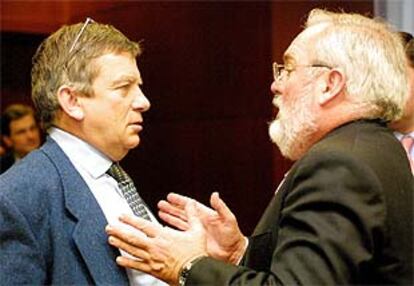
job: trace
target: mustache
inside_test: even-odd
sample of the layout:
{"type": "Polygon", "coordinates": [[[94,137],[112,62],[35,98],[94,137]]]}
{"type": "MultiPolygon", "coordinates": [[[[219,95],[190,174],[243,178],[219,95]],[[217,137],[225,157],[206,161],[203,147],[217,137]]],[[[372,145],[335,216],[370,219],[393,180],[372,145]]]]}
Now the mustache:
{"type": "Polygon", "coordinates": [[[272,103],[274,106],[280,109],[281,105],[282,105],[281,98],[280,96],[276,95],[273,98],[272,103]]]}
{"type": "Polygon", "coordinates": [[[279,118],[284,117],[284,109],[283,104],[280,97],[276,96],[275,96],[272,101],[273,106],[276,108],[277,108],[277,113],[275,109],[275,114],[274,112],[275,119],[281,119],[279,118]]]}

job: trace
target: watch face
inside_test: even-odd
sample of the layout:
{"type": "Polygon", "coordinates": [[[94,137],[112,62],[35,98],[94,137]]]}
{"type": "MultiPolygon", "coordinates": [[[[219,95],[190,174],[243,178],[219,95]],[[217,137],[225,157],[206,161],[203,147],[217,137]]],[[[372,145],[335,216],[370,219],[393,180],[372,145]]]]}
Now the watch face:
{"type": "Polygon", "coordinates": [[[186,278],[185,278],[181,276],[179,278],[178,285],[180,286],[184,286],[186,281],[186,278]]]}
{"type": "Polygon", "coordinates": [[[179,286],[184,286],[186,281],[189,274],[189,272],[192,266],[192,264],[191,262],[187,262],[183,267],[180,273],[179,279],[178,284],[179,282],[179,286]]]}

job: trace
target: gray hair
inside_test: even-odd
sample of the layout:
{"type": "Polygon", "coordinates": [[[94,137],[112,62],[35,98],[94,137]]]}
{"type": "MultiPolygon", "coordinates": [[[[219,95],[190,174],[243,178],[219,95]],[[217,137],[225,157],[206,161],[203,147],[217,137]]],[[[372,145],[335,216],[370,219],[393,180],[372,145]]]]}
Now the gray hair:
{"type": "Polygon", "coordinates": [[[346,78],[346,92],[363,118],[372,119],[379,118],[386,122],[395,120],[401,117],[408,95],[408,82],[406,76],[406,58],[401,40],[397,34],[384,22],[377,19],[371,19],[358,14],[335,13],[317,9],[310,11],[305,27],[321,24],[327,25],[314,39],[315,43],[314,48],[315,62],[334,67],[340,67],[344,69],[346,78]]]}
{"type": "Polygon", "coordinates": [[[31,74],[32,78],[32,99],[37,110],[43,128],[46,129],[54,123],[56,113],[59,109],[59,104],[57,98],[57,91],[63,85],[67,85],[85,96],[93,96],[92,88],[92,84],[99,71],[93,60],[100,56],[109,53],[118,53],[125,52],[129,53],[134,57],[140,54],[141,50],[139,44],[129,40],[129,39],[113,26],[93,22],[84,26],[84,23],[75,24],[62,27],[42,42],[33,58],[33,65],[31,74]]]}

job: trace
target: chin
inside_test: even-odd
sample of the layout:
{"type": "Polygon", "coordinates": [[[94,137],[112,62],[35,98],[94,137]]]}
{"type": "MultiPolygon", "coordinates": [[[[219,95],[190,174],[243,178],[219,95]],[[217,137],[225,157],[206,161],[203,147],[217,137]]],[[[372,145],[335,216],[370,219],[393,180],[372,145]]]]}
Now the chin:
{"type": "Polygon", "coordinates": [[[283,129],[279,120],[276,119],[270,124],[268,132],[271,139],[273,143],[277,145],[281,153],[284,157],[289,158],[289,155],[285,147],[285,142],[284,138],[285,138],[284,134],[283,129]]]}
{"type": "Polygon", "coordinates": [[[302,149],[298,145],[296,140],[292,139],[297,137],[292,132],[291,127],[286,126],[281,123],[279,119],[275,119],[269,127],[269,135],[273,143],[277,145],[283,157],[293,161],[297,160],[301,156],[300,150],[302,149]]]}
{"type": "Polygon", "coordinates": [[[283,135],[282,128],[280,123],[279,120],[276,120],[272,121],[269,127],[268,133],[273,143],[274,143],[279,146],[281,139],[283,135]]]}
{"type": "Polygon", "coordinates": [[[127,145],[128,149],[133,149],[137,147],[140,143],[140,139],[139,136],[134,137],[136,138],[132,138],[128,141],[127,145]]]}

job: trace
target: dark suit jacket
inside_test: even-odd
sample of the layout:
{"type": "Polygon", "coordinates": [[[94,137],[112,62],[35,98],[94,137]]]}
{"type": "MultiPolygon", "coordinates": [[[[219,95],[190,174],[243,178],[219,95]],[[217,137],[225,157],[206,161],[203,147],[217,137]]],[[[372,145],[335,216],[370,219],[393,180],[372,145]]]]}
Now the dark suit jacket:
{"type": "Polygon", "coordinates": [[[115,264],[115,259],[119,254],[118,250],[111,247],[107,242],[107,236],[104,229],[107,223],[104,215],[94,197],[85,183],[67,157],[55,142],[49,138],[42,148],[31,153],[0,177],[0,285],[8,285],[27,284],[34,285],[47,284],[70,285],[102,284],[111,285],[128,285],[126,272],[115,264]]]}
{"type": "Polygon", "coordinates": [[[15,160],[13,152],[9,152],[2,156],[0,158],[0,174],[4,173],[7,170],[15,163],[15,160]]]}
{"type": "Polygon", "coordinates": [[[390,284],[413,285],[413,202],[414,184],[406,156],[400,144],[386,128],[375,122],[357,121],[343,126],[335,130],[311,148],[305,156],[294,164],[286,178],[267,208],[249,241],[249,246],[241,266],[234,266],[206,257],[194,265],[189,274],[187,285],[318,285],[365,284],[386,285],[390,284]]]}

